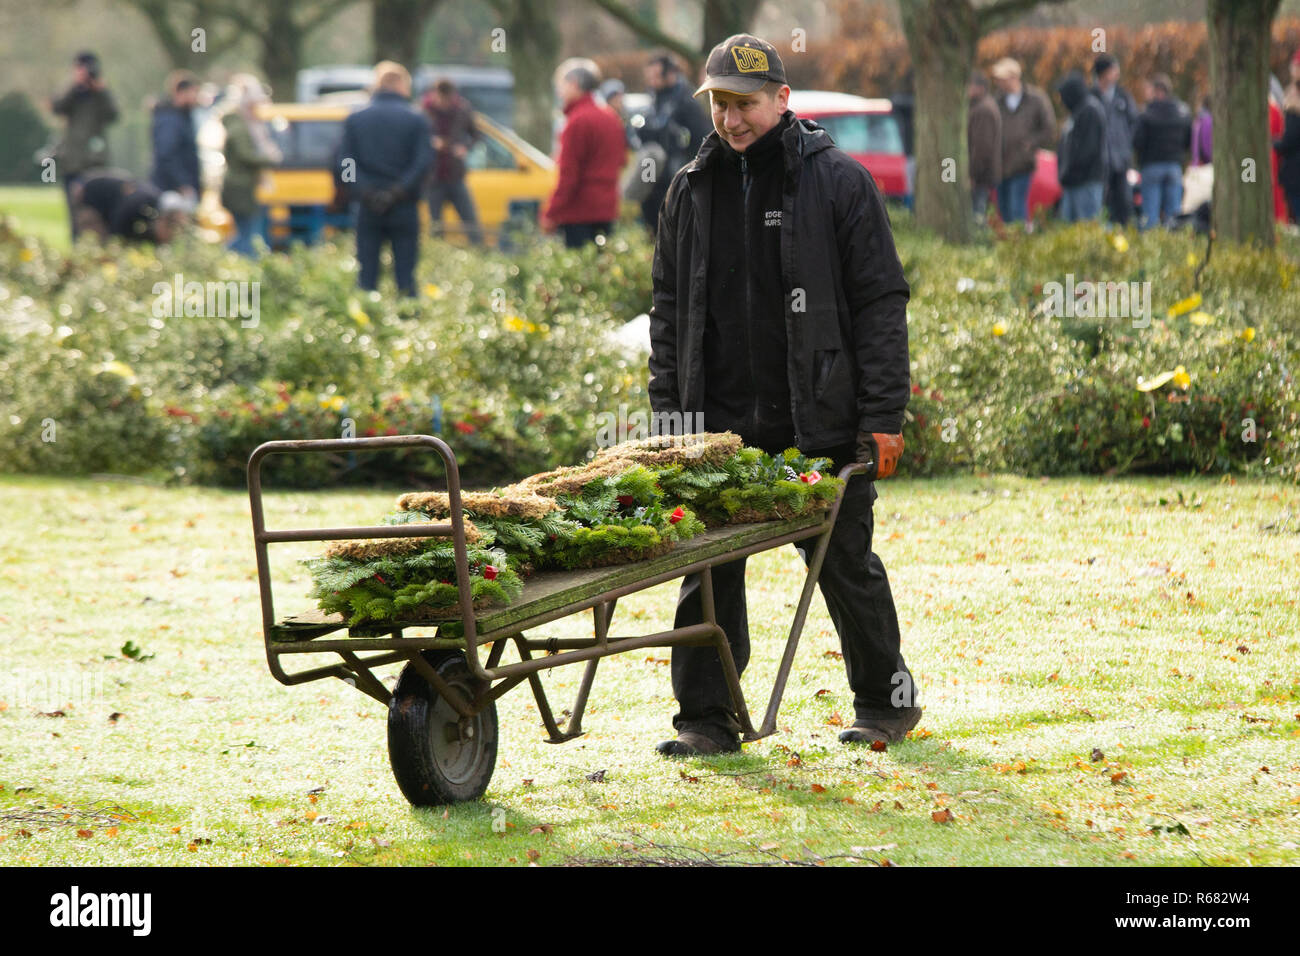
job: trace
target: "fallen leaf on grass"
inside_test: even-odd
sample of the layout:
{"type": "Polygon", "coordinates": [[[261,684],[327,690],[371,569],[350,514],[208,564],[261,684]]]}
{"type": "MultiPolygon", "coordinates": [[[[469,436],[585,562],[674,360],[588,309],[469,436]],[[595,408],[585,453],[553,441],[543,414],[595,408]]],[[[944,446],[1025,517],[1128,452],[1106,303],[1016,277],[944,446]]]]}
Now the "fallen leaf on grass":
{"type": "Polygon", "coordinates": [[[585,777],[588,781],[598,783],[604,783],[607,771],[603,769],[587,774],[585,777]]]}
{"type": "Polygon", "coordinates": [[[553,832],[553,825],[549,824],[543,824],[532,827],[529,831],[530,835],[545,834],[549,834],[553,832]]]}
{"type": "Polygon", "coordinates": [[[840,713],[837,711],[831,714],[826,720],[826,724],[832,726],[840,727],[844,726],[844,720],[840,713]]]}
{"type": "Polygon", "coordinates": [[[810,786],[811,792],[819,794],[826,792],[826,787],[819,784],[815,783],[810,786]]]}
{"type": "Polygon", "coordinates": [[[1113,784],[1117,784],[1128,776],[1126,771],[1118,771],[1112,775],[1110,779],[1113,784]]]}
{"type": "Polygon", "coordinates": [[[532,863],[539,859],[540,855],[539,851],[530,847],[526,852],[527,857],[532,863]]]}
{"type": "Polygon", "coordinates": [[[1091,762],[1102,762],[1105,758],[1104,752],[1098,748],[1093,748],[1090,756],[1091,762]]]}
{"type": "Polygon", "coordinates": [[[94,836],[93,830],[87,829],[77,829],[77,836],[81,838],[89,838],[94,836]]]}
{"type": "Polygon", "coordinates": [[[950,809],[945,808],[940,810],[932,811],[931,816],[932,820],[937,823],[942,823],[951,822],[956,818],[950,809]]]}
{"type": "Polygon", "coordinates": [[[883,752],[887,751],[887,743],[882,740],[873,740],[870,745],[870,750],[877,752],[883,752]]]}
{"type": "Polygon", "coordinates": [[[66,713],[62,710],[57,710],[49,712],[39,712],[38,716],[49,718],[59,718],[66,717],[66,713]]]}
{"type": "Polygon", "coordinates": [[[834,650],[827,650],[822,653],[824,657],[842,660],[843,656],[842,652],[834,650]]]}

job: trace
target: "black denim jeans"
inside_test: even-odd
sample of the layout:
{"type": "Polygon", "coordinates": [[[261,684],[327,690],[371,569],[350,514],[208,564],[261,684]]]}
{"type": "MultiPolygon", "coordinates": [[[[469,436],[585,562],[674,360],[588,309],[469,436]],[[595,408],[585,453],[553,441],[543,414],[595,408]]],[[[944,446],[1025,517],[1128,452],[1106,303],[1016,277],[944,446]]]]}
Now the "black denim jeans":
{"type": "MultiPolygon", "coordinates": [[[[857,719],[898,717],[898,706],[912,706],[915,688],[901,652],[898,620],[884,566],[871,549],[875,485],[859,475],[850,478],[819,578],[819,585],[840,641],[857,719]]],[[[672,649],[671,667],[672,687],[680,709],[672,721],[677,732],[691,731],[702,733],[721,744],[734,739],[741,729],[725,683],[717,650],[711,646],[679,646],[672,649]]],[[[744,558],[712,568],[716,620],[726,633],[739,672],[744,673],[750,651],[744,576],[746,562],[744,558]]],[[[675,628],[703,621],[699,574],[686,576],[680,589],[674,624],[675,628]]],[[[833,458],[837,469],[856,458],[851,447],[808,454],[833,458]]],[[[810,562],[817,538],[809,538],[795,544],[806,564],[810,562]]],[[[748,702],[754,722],[760,720],[767,701],[748,702]]],[[[782,642],[788,634],[788,623],[779,635],[782,642]]]]}

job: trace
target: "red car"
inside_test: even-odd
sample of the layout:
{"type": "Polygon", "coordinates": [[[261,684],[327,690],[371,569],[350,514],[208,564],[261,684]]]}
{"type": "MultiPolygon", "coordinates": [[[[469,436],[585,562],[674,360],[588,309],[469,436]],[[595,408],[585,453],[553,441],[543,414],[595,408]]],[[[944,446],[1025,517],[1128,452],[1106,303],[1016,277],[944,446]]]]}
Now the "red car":
{"type": "Polygon", "coordinates": [[[911,191],[908,173],[908,161],[898,120],[888,99],[868,98],[837,92],[815,91],[791,91],[788,107],[799,117],[814,120],[830,134],[836,145],[862,163],[869,171],[886,198],[906,200],[911,191]]]}

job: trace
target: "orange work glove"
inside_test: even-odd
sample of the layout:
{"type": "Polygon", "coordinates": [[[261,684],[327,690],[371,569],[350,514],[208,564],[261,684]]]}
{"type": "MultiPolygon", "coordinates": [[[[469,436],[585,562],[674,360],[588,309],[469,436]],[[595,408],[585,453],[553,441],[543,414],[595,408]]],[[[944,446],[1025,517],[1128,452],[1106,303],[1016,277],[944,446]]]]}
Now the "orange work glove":
{"type": "Polygon", "coordinates": [[[880,480],[893,476],[904,448],[904,442],[901,434],[867,433],[861,432],[858,438],[858,461],[875,465],[868,473],[870,480],[880,480]]]}

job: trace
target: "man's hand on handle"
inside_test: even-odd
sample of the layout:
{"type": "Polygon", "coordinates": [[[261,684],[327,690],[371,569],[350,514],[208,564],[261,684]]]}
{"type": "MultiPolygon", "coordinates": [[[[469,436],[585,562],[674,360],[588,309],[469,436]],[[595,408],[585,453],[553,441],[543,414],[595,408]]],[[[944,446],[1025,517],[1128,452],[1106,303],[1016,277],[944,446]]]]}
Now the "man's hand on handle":
{"type": "Polygon", "coordinates": [[[880,480],[893,476],[904,448],[904,442],[901,434],[868,433],[859,432],[857,448],[857,460],[872,465],[868,472],[868,477],[872,480],[880,480]]]}

